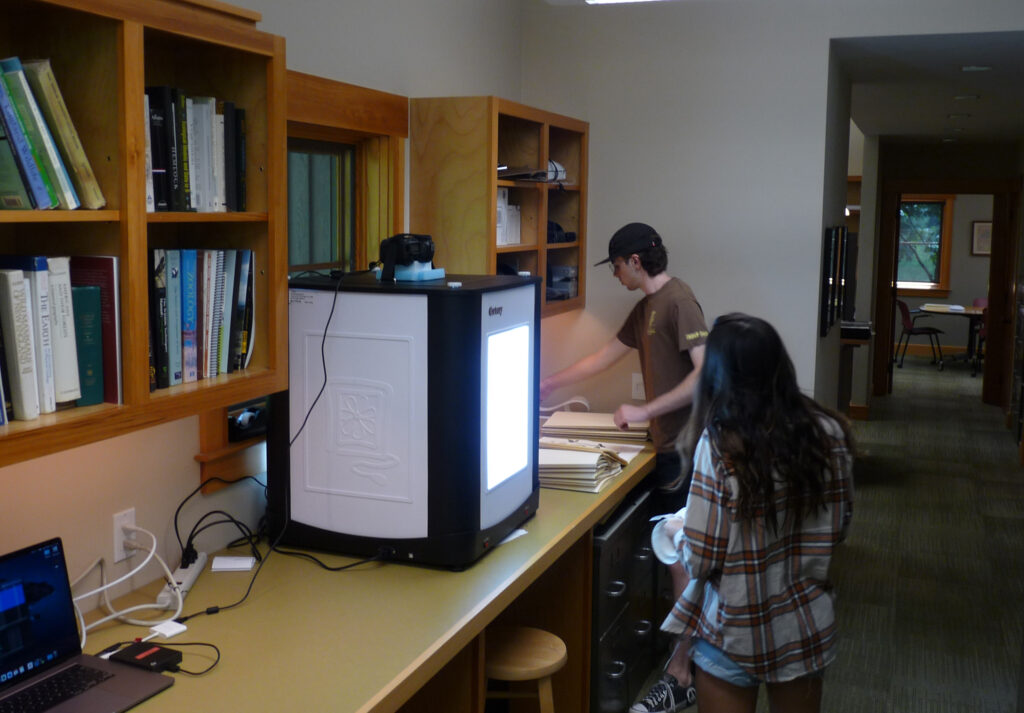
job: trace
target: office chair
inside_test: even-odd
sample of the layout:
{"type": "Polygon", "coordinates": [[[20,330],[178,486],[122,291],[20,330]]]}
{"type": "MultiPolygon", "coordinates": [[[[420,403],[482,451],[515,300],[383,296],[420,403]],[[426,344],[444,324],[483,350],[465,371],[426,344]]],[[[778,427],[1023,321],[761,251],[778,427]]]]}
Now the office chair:
{"type": "Polygon", "coordinates": [[[894,353],[894,362],[899,355],[898,368],[902,368],[910,338],[914,336],[928,336],[933,358],[932,363],[936,363],[936,350],[939,370],[943,369],[943,359],[938,335],[943,334],[943,330],[933,327],[916,326],[916,320],[929,315],[920,314],[912,318],[908,306],[901,300],[896,301],[902,320],[902,331],[894,353]],[[900,344],[904,350],[900,353],[900,344]]]}

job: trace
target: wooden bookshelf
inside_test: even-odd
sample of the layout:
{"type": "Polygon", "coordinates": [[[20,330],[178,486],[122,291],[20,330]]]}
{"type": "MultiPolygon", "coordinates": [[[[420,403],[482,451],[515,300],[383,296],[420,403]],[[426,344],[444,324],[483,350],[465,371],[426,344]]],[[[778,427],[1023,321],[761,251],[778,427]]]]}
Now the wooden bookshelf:
{"type": "Polygon", "coordinates": [[[435,263],[451,273],[494,274],[501,268],[541,275],[545,282],[543,316],[584,307],[585,299],[588,126],[586,122],[495,97],[494,96],[410,99],[410,230],[432,235],[436,245],[435,263]],[[508,189],[509,203],[519,206],[521,227],[518,245],[497,245],[497,188],[508,189]],[[547,169],[549,158],[564,166],[567,177],[559,183],[498,179],[498,165],[547,169]],[[567,299],[555,299],[548,289],[549,269],[575,269],[577,284],[575,294],[567,299]],[[576,233],[576,239],[568,242],[548,242],[548,220],[558,223],[566,233],[576,233]]]}
{"type": "Polygon", "coordinates": [[[62,410],[31,421],[15,421],[0,428],[0,466],[123,434],[129,431],[243,402],[287,387],[287,289],[286,208],[284,193],[286,163],[284,39],[255,29],[260,15],[213,0],[148,0],[144,3],[103,0],[8,0],[0,35],[3,56],[17,55],[23,59],[48,58],[107,202],[101,211],[0,211],[0,252],[57,255],[116,255],[119,259],[123,403],[62,410]],[[250,366],[243,371],[149,392],[149,310],[147,257],[153,248],[251,248],[256,268],[254,346],[250,366]],[[246,213],[147,213],[145,202],[145,120],[142,102],[146,85],[169,84],[189,93],[228,98],[247,111],[246,213]]]}

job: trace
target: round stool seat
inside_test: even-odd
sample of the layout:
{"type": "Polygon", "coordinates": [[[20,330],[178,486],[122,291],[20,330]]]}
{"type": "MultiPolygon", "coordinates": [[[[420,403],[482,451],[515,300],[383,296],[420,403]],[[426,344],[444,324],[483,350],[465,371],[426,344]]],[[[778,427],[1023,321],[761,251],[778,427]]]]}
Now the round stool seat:
{"type": "Polygon", "coordinates": [[[549,632],[531,627],[495,627],[487,628],[485,638],[485,660],[486,676],[493,679],[508,681],[522,681],[544,678],[550,676],[564,666],[567,660],[567,651],[564,642],[557,636],[549,632]]]}

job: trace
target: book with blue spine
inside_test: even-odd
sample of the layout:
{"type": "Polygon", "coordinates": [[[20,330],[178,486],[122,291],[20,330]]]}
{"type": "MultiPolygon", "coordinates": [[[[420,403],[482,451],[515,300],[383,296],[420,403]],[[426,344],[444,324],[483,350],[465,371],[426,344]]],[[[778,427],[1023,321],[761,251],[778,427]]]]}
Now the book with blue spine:
{"type": "Polygon", "coordinates": [[[60,208],[72,210],[79,207],[80,203],[68,172],[38,103],[35,99],[19,57],[11,57],[0,60],[0,69],[6,78],[13,102],[22,119],[27,136],[35,148],[42,166],[43,172],[49,176],[60,208]]]}
{"type": "Polygon", "coordinates": [[[57,203],[48,190],[32,147],[28,139],[23,125],[10,95],[5,78],[0,73],[0,120],[13,150],[27,190],[36,209],[48,209],[56,207],[57,203]]]}
{"type": "Polygon", "coordinates": [[[181,254],[181,322],[182,356],[182,378],[184,383],[198,381],[198,351],[197,330],[198,326],[197,277],[197,251],[193,249],[182,249],[181,254]]]}
{"type": "Polygon", "coordinates": [[[181,250],[169,249],[166,251],[167,273],[167,311],[169,384],[174,385],[182,383],[183,377],[182,354],[182,323],[181,255],[181,250]]]}

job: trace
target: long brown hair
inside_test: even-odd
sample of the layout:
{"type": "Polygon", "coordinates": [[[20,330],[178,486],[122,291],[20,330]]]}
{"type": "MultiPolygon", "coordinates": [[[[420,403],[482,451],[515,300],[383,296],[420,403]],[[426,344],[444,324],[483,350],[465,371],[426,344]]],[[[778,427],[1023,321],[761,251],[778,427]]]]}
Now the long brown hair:
{"type": "Polygon", "coordinates": [[[763,516],[772,532],[777,531],[776,481],[782,480],[788,500],[786,509],[793,529],[798,529],[804,517],[823,507],[827,472],[834,469],[823,415],[837,422],[848,445],[853,443],[847,420],[800,393],[791,359],[774,327],[762,319],[734,312],[717,319],[707,340],[703,365],[695,392],[693,408],[690,419],[677,444],[683,457],[683,473],[692,471],[694,449],[706,430],[714,453],[738,480],[736,507],[738,519],[750,521],[763,516]]]}

